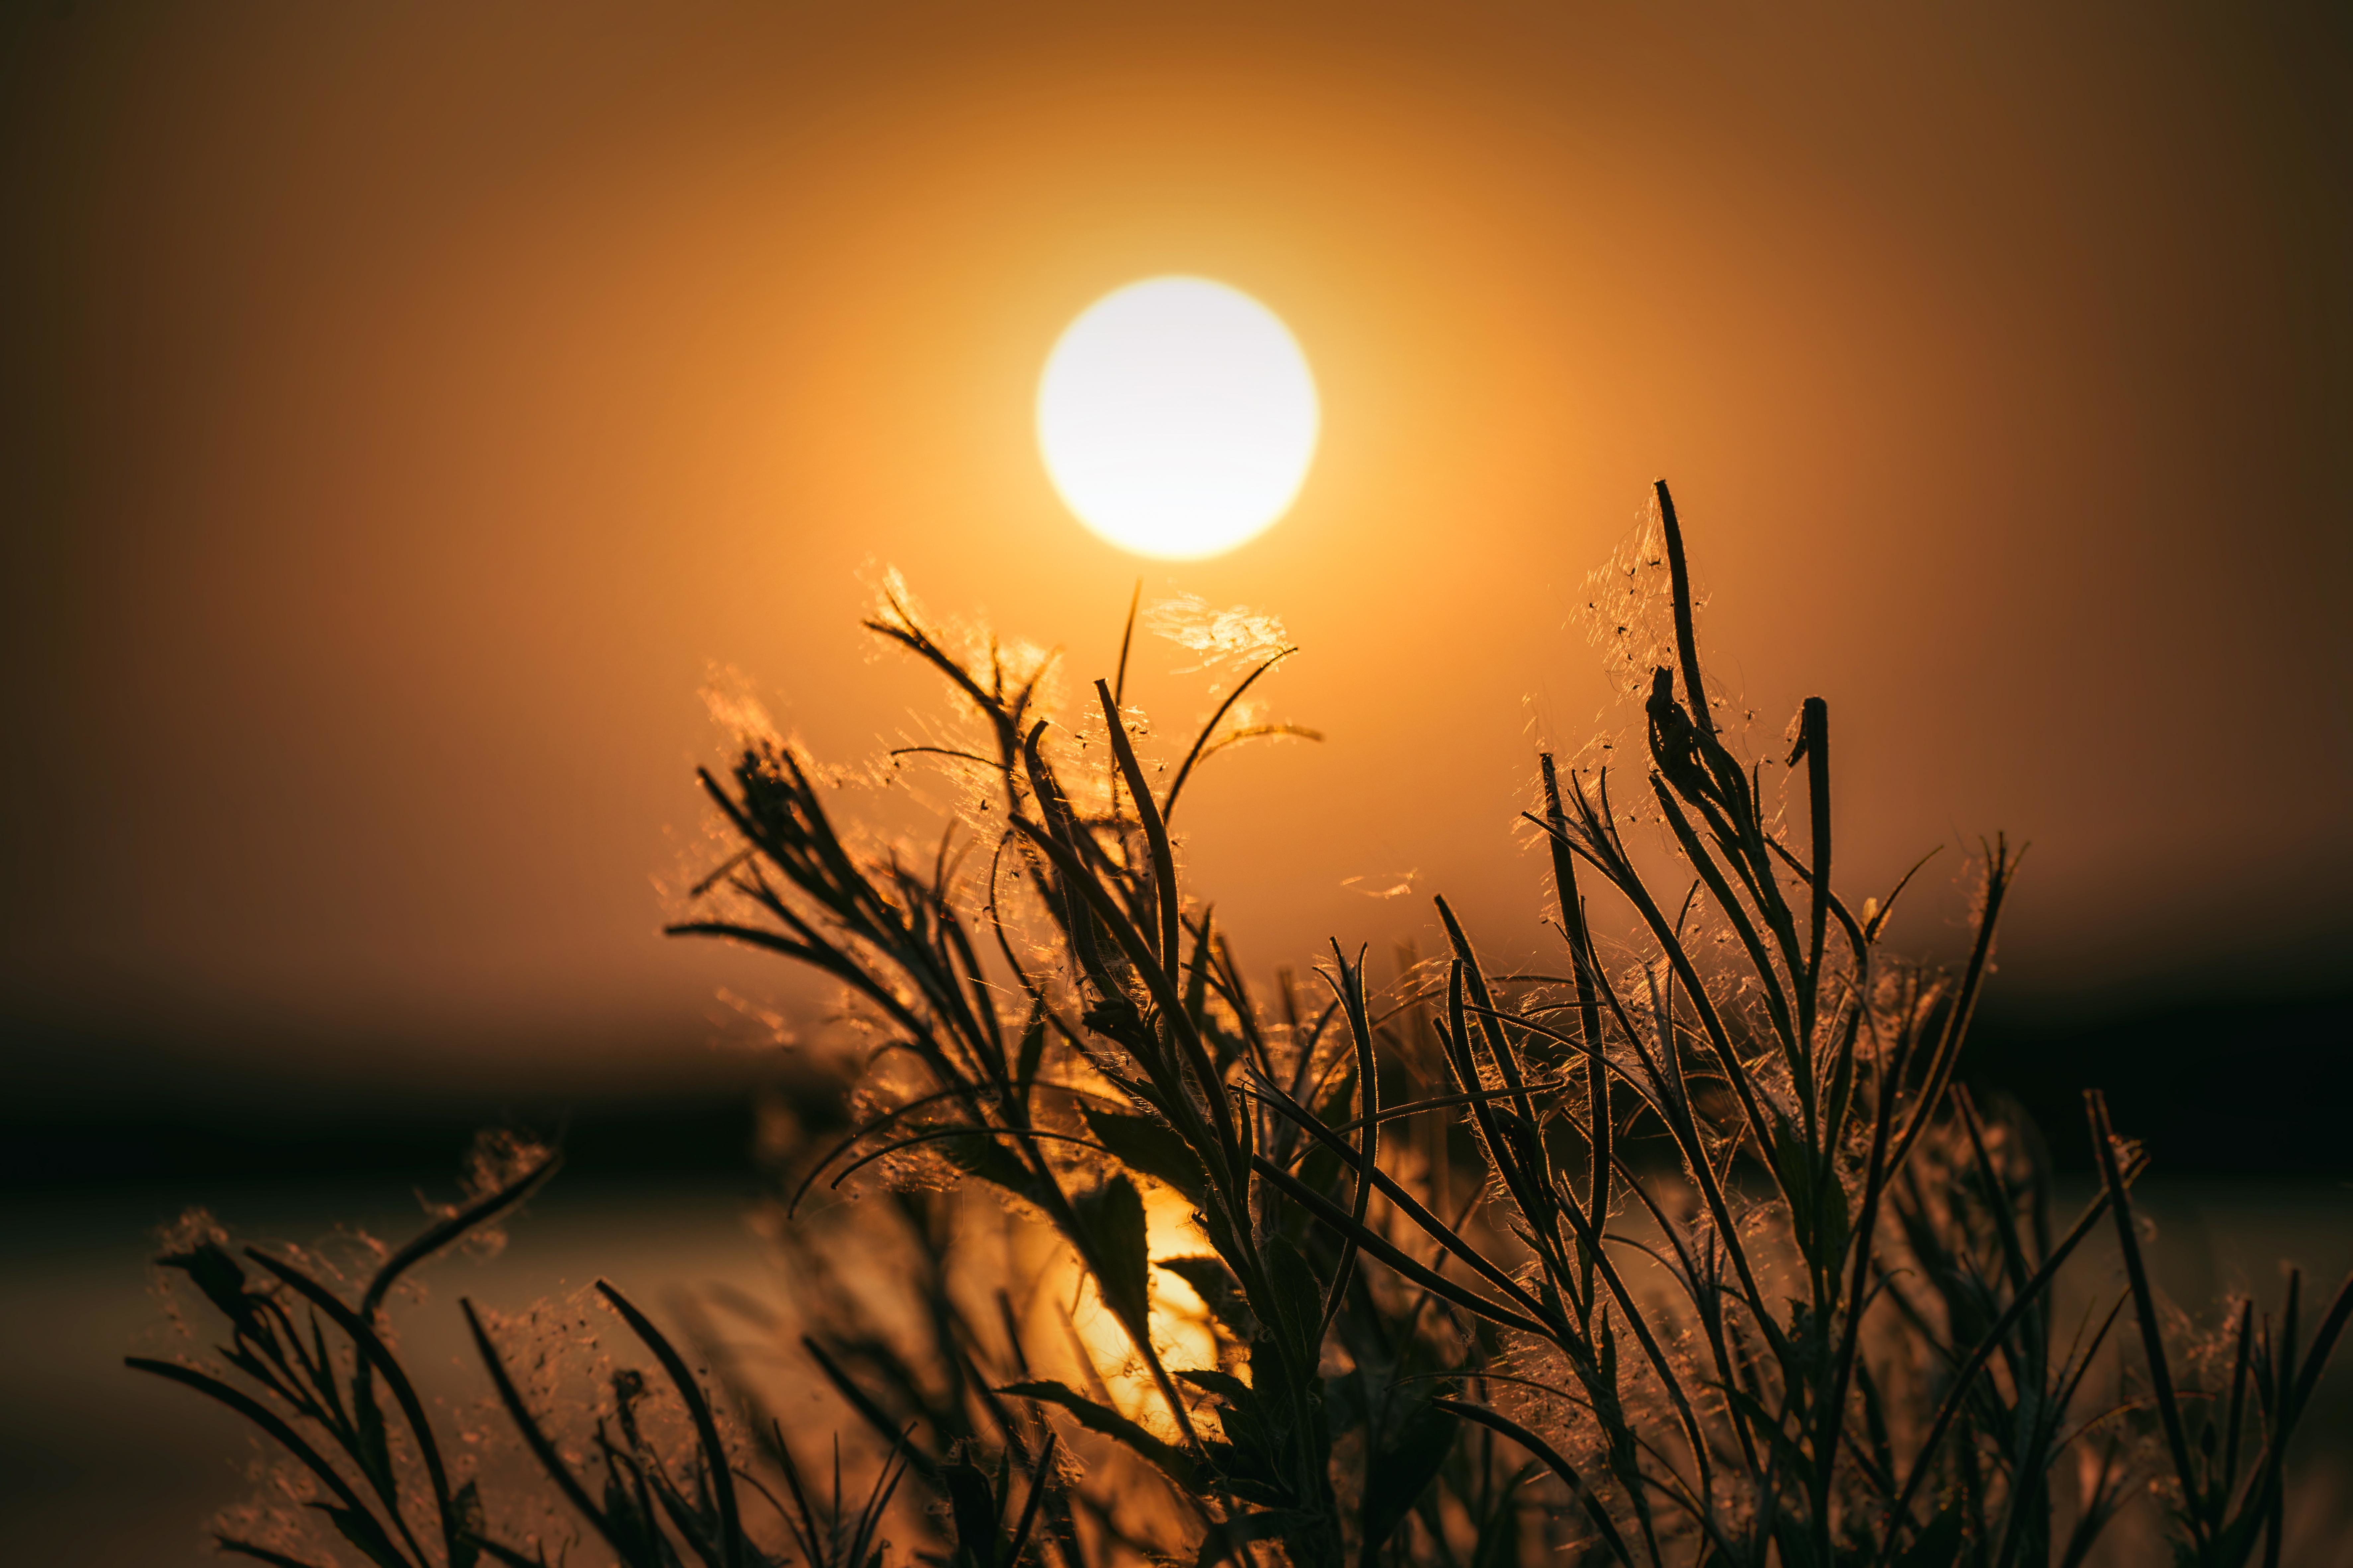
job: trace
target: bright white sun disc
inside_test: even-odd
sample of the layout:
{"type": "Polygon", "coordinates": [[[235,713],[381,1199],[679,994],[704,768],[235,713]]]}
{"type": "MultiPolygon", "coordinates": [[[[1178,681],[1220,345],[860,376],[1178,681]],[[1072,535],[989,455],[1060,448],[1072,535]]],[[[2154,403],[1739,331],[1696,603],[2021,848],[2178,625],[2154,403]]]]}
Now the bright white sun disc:
{"type": "Polygon", "coordinates": [[[1303,352],[1281,320],[1251,296],[1208,279],[1170,276],[1132,283],[1096,301],[1066,329],[1048,358],[1037,396],[1039,440],[1047,470],[1063,500],[1088,528],[1123,549],[1160,558],[1199,558],[1229,550],[1265,530],[1291,508],[1313,459],[1321,418],[1315,385],[1303,352]]]}

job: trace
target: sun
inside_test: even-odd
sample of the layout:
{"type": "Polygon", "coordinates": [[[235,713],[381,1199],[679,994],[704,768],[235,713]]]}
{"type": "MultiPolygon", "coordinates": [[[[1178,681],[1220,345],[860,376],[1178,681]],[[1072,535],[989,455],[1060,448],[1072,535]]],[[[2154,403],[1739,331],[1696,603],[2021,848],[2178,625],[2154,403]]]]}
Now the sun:
{"type": "Polygon", "coordinates": [[[1046,468],[1065,504],[1094,532],[1124,550],[1163,559],[1198,559],[1229,551],[1266,530],[1290,509],[1312,464],[1321,424],[1316,385],[1303,353],[1281,319],[1249,294],[1208,279],[1167,275],[1128,284],[1096,301],[1070,323],[1048,357],[1038,391],[1038,437],[1046,468]]]}

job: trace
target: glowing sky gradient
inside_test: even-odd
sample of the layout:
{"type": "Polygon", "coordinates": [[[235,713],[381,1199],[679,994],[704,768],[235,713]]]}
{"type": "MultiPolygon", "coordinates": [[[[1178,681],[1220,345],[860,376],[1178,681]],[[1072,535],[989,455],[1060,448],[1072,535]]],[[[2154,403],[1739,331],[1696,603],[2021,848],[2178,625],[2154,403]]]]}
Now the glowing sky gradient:
{"type": "MultiPolygon", "coordinates": [[[[1323,417],[1314,476],[1282,524],[1212,561],[1143,567],[1147,601],[1176,592],[1276,612],[1302,647],[1267,698],[1329,739],[1224,758],[1187,800],[1195,879],[1251,965],[1415,932],[1443,889],[1493,952],[1539,951],[1542,865],[1512,838],[1539,742],[1580,742],[1609,694],[1569,614],[1663,475],[1691,528],[1715,664],[1772,741],[1805,694],[1827,697],[1839,739],[1842,876],[1875,891],[1931,845],[1949,847],[1898,946],[1949,941],[1956,851],[1998,826],[2035,845],[2010,915],[2001,983],[2021,994],[2337,972],[2348,951],[2348,539],[2353,506],[2353,174],[2341,16],[2094,5],[1693,16],[1607,5],[850,7],[712,5],[30,7],[8,24],[0,141],[7,434],[5,995],[12,1025],[164,1035],[227,1058],[299,1036],[353,1075],[473,1069],[529,1040],[550,1072],[712,1016],[718,986],[799,1006],[769,963],[660,942],[653,882],[693,859],[707,670],[736,666],[822,756],[858,761],[897,741],[935,689],[865,646],[860,574],[897,565],[928,603],[1066,649],[1074,684],[1109,672],[1138,561],[1074,527],[1040,464],[1031,419],[1043,354],[1086,305],[1134,279],[1192,274],[1246,290],[1312,346],[1323,417]]],[[[1174,726],[1207,707],[1181,650],[1152,643],[1130,690],[1174,726]]]]}

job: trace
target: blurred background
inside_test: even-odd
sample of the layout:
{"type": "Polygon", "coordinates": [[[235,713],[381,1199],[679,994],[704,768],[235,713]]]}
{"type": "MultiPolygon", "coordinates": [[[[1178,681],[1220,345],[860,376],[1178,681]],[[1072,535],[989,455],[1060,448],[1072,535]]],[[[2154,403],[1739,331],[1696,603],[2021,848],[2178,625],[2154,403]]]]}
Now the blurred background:
{"type": "MultiPolygon", "coordinates": [[[[698,689],[732,668],[822,758],[866,763],[938,709],[938,690],[859,631],[875,581],[895,566],[929,607],[1062,648],[1074,686],[1110,670],[1130,589],[1271,611],[1306,650],[1265,684],[1271,710],[1328,737],[1224,758],[1187,798],[1192,875],[1249,964],[1303,963],[1324,942],[1420,941],[1442,890],[1495,954],[1543,952],[1543,867],[1513,833],[1540,743],[1577,751],[1612,698],[1572,613],[1664,477],[1692,538],[1715,668],[1770,746],[1804,695],[1827,698],[1838,736],[1843,882],[1876,891],[1941,845],[1893,941],[1932,953],[1954,942],[1978,835],[2031,839],[1974,1070],[2042,1114],[2064,1163],[2081,1153],[2077,1091],[2098,1082],[2189,1204],[2300,1216],[2273,1250],[2346,1262],[2353,718],[2353,20],[2327,5],[1656,9],[1582,5],[818,5],[58,4],[0,18],[0,1004],[8,1354],[88,1420],[0,1432],[6,1509],[56,1560],[185,1562],[227,1476],[173,1392],[118,1388],[145,1227],[199,1200],[296,1228],[383,1211],[498,1117],[571,1128],[586,1192],[694,1191],[717,1237],[747,1168],[750,1092],[824,1033],[828,997],[753,956],[662,940],[663,892],[709,865],[691,768],[717,752],[698,689]],[[1122,556],[1063,512],[1035,455],[1035,378],[1061,326],[1111,288],[1171,271],[1215,276],[1266,301],[1299,336],[1324,399],[1322,453],[1292,516],[1230,556],[1175,565],[1122,556]],[[55,1531],[95,1487],[153,1500],[162,1477],[185,1488],[102,1542],[55,1531]]],[[[1129,690],[1170,730],[1208,709],[1183,649],[1145,641],[1129,690]]]]}

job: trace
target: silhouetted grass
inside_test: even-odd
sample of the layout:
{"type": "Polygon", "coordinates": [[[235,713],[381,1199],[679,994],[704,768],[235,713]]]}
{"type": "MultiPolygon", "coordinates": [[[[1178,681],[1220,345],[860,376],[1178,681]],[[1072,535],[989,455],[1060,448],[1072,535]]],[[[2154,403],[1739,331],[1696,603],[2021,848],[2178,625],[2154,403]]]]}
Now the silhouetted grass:
{"type": "Polygon", "coordinates": [[[540,1512],[517,1512],[448,1456],[380,1324],[391,1281],[548,1174],[540,1161],[386,1262],[352,1305],[319,1269],[206,1237],[166,1256],[230,1325],[218,1364],[137,1362],[244,1413],[300,1464],[284,1493],[332,1531],[222,1536],[225,1548],[283,1565],[349,1552],[383,1568],[570,1561],[872,1568],[894,1553],[974,1568],[1180,1560],[1497,1568],[1562,1550],[1577,1562],[1879,1568],[2084,1563],[2118,1511],[2152,1496],[2182,1562],[2279,1561],[2285,1453],[2353,1303],[2349,1281],[2306,1335],[2295,1278],[2276,1318],[2244,1300],[2203,1340],[2158,1299],[2142,1263],[2130,1190],[2145,1162],[2088,1106],[2103,1184],[2080,1215],[2056,1219],[2041,1137],[2012,1108],[1977,1105],[1955,1080],[2019,858],[1999,837],[1984,847],[1968,957],[1947,974],[1882,949],[1902,885],[1858,906],[1834,894],[1832,728],[1818,698],[1792,727],[1790,828],[1708,696],[1680,528],[1663,484],[1651,531],[1597,581],[1599,631],[1641,698],[1644,761],[1627,774],[1543,759],[1527,826],[1547,851],[1563,974],[1498,973],[1441,898],[1447,952],[1381,987],[1335,942],[1306,996],[1289,975],[1255,995],[1207,906],[1184,893],[1172,817],[1198,763],[1237,739],[1284,731],[1240,714],[1236,700],[1289,651],[1244,628],[1256,657],[1204,730],[1155,763],[1119,667],[1076,718],[1053,719],[1049,659],[985,645],[962,654],[894,588],[870,626],[948,681],[957,725],[904,751],[943,771],[955,819],[927,855],[843,829],[828,808],[831,775],[748,717],[731,767],[701,779],[732,847],[672,931],[748,944],[830,976],[862,1037],[849,1137],[783,1141],[771,1234],[795,1288],[791,1310],[724,1297],[683,1310],[706,1374],[611,1286],[597,1300],[660,1375],[618,1367],[567,1384],[545,1326],[507,1333],[464,1308],[540,1512]],[[753,1352],[789,1346],[854,1420],[853,1486],[809,1482],[809,1432],[786,1429],[753,1352]],[[2121,1248],[2126,1288],[2079,1322],[2057,1322],[2053,1284],[2105,1228],[2121,1248]],[[865,1185],[880,1195],[796,1217],[807,1194],[865,1185]],[[518,1355],[560,1380],[533,1397],[512,1369],[518,1355]],[[887,1517],[923,1542],[884,1548],[887,1517]]]}

